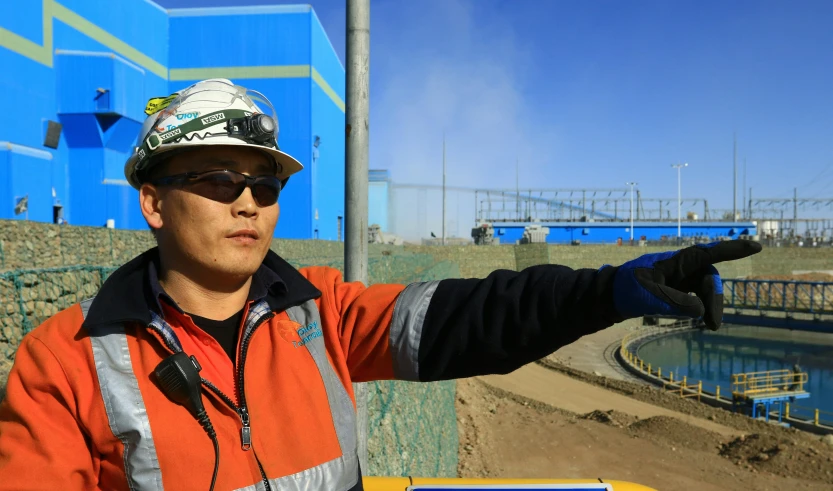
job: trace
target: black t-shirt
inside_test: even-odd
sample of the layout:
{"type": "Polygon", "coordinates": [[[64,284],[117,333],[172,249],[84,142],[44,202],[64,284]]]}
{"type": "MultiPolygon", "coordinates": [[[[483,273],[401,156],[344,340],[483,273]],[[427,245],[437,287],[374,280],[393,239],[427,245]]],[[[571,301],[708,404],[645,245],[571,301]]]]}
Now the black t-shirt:
{"type": "Polygon", "coordinates": [[[236,348],[243,315],[243,308],[241,310],[229,318],[224,320],[213,320],[205,318],[192,314],[189,315],[197,326],[216,340],[228,355],[234,365],[236,365],[236,348]]]}

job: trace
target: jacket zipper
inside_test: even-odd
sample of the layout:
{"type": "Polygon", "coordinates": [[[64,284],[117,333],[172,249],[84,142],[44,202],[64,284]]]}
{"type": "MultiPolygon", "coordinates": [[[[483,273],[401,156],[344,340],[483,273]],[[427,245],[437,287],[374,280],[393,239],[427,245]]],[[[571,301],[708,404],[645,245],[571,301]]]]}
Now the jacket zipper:
{"type": "MultiPolygon", "coordinates": [[[[253,328],[248,333],[241,342],[240,353],[240,361],[237,367],[237,375],[235,383],[235,387],[240,403],[239,405],[235,404],[231,399],[209,381],[201,378],[201,383],[217,395],[232,409],[237,413],[241,420],[242,425],[241,432],[241,448],[245,451],[252,449],[252,444],[250,422],[245,396],[244,385],[244,369],[248,346],[250,340],[256,329],[274,316],[274,312],[263,316],[253,328]]],[[[271,491],[271,487],[261,463],[255,452],[255,458],[259,468],[263,482],[266,491],[271,491]]]]}
{"type": "MultiPolygon", "coordinates": [[[[252,447],[250,421],[243,388],[244,386],[244,367],[249,340],[257,329],[265,322],[274,317],[274,312],[263,316],[244,338],[241,347],[240,362],[237,368],[238,376],[236,380],[236,389],[240,402],[239,406],[218,388],[208,380],[201,378],[201,384],[209,389],[222,399],[227,405],[237,413],[240,418],[242,423],[241,436],[241,446],[244,451],[249,451],[252,447]]],[[[261,463],[255,452],[254,455],[259,468],[263,482],[266,491],[271,491],[271,487],[261,463]]],[[[155,326],[151,324],[150,327],[159,333],[168,349],[172,352],[177,353],[176,348],[170,343],[165,335],[155,326]]]]}

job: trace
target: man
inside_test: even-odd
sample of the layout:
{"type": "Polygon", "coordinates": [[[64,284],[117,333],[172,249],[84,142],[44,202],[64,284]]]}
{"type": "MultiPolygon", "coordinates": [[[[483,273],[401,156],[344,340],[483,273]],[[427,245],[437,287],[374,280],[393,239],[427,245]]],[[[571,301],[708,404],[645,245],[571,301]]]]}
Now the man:
{"type": "Polygon", "coordinates": [[[266,98],[222,79],[202,81],[164,100],[151,100],[136,150],[125,166],[126,179],[139,190],[141,209],[159,244],[111,274],[95,297],[58,314],[23,338],[0,410],[0,490],[44,489],[169,490],[206,489],[361,490],[356,447],[352,382],[386,379],[432,381],[512,371],[582,337],[627,318],[650,314],[699,316],[714,330],[722,317],[722,288],[714,263],[744,257],[761,250],[755,242],[733,241],[641,257],[622,266],[580,271],[553,265],[534,266],[521,272],[497,271],[485,279],[455,279],[407,285],[365,285],[343,282],[337,270],[319,267],[296,270],[269,249],[279,213],[279,191],[302,165],[277,147],[277,120],[266,98]]]}

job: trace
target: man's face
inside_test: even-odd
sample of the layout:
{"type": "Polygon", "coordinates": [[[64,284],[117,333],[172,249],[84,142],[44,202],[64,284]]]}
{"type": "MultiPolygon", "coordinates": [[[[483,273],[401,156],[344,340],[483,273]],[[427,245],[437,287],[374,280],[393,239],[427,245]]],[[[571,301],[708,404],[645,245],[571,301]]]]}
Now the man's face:
{"type": "MultiPolygon", "coordinates": [[[[264,207],[258,206],[249,187],[232,203],[218,202],[189,191],[189,185],[155,186],[144,185],[140,193],[143,212],[150,226],[157,229],[160,251],[178,264],[170,266],[202,276],[206,274],[246,278],[257,270],[268,251],[279,214],[279,204],[264,207]]],[[[265,153],[251,148],[228,146],[206,146],[177,155],[170,159],[154,177],[170,176],[184,173],[228,169],[252,176],[274,176],[274,163],[265,153]]]]}

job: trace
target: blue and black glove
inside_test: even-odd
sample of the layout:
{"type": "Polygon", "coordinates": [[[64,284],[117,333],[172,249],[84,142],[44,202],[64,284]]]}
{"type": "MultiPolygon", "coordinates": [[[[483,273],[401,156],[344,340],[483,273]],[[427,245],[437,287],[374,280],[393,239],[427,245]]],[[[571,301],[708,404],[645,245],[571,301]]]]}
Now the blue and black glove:
{"type": "Polygon", "coordinates": [[[622,318],[632,318],[648,315],[686,316],[703,320],[708,329],[716,330],[720,327],[723,313],[723,291],[721,279],[714,264],[744,258],[760,252],[762,248],[759,243],[745,240],[732,240],[692,246],[676,251],[643,255],[610,271],[611,266],[604,266],[601,271],[608,274],[613,273],[612,292],[614,308],[622,318]],[[696,296],[688,295],[693,292],[696,296]]]}

